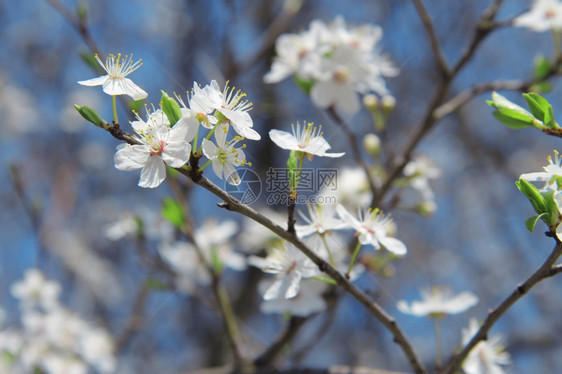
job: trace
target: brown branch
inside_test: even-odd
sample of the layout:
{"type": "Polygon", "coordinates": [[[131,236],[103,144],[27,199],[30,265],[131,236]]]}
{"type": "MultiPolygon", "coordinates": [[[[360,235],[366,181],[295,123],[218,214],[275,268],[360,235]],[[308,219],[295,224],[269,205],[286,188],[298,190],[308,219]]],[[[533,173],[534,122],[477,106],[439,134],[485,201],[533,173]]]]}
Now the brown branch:
{"type": "Polygon", "coordinates": [[[124,329],[121,334],[116,340],[116,352],[121,352],[126,346],[136,331],[137,331],[142,327],[144,319],[144,310],[146,303],[148,297],[151,290],[144,283],[139,290],[133,304],[131,315],[124,329]]]}
{"type": "Polygon", "coordinates": [[[273,361],[282,351],[293,339],[304,324],[308,319],[303,317],[298,317],[292,316],[286,328],[282,333],[269,348],[258,357],[254,360],[254,364],[258,367],[262,367],[270,365],[273,361]]]}
{"type": "Polygon", "coordinates": [[[490,312],[482,325],[478,331],[459,353],[452,357],[443,373],[452,374],[457,372],[465,359],[473,348],[481,341],[486,340],[488,332],[498,319],[503,315],[520,299],[531,289],[537,284],[543,280],[557,274],[562,271],[559,269],[560,265],[553,267],[558,258],[562,255],[562,243],[556,238],[556,244],[552,252],[540,268],[523,283],[518,286],[503,302],[490,312]]]}
{"type": "Polygon", "coordinates": [[[419,15],[422,21],[423,25],[430,40],[431,47],[436,59],[438,67],[439,72],[445,77],[451,76],[451,71],[446,60],[444,55],[442,51],[436,36],[432,20],[424,5],[422,0],[413,0],[414,4],[419,15]]]}
{"type": "MultiPolygon", "coordinates": [[[[383,370],[366,367],[342,366],[333,366],[325,369],[317,368],[314,369],[310,368],[290,368],[285,370],[281,370],[270,368],[265,368],[257,369],[251,373],[254,374],[409,374],[411,373],[383,370]]],[[[202,369],[184,372],[181,374],[231,374],[233,369],[229,366],[222,366],[222,367],[202,369]]]]}

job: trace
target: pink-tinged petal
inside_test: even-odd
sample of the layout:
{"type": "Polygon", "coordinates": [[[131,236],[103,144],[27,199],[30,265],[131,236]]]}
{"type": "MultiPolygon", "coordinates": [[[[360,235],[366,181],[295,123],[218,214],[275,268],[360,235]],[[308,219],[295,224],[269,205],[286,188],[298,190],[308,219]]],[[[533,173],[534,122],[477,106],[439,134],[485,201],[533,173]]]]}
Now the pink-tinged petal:
{"type": "Polygon", "coordinates": [[[148,161],[145,165],[141,172],[140,180],[138,186],[146,188],[154,188],[158,186],[165,180],[166,174],[166,169],[161,157],[157,156],[151,156],[148,161]]]}
{"type": "Polygon", "coordinates": [[[217,147],[213,142],[208,140],[209,139],[203,139],[202,144],[202,149],[203,153],[208,159],[212,160],[216,158],[217,156],[217,151],[218,151],[217,147]]]}
{"type": "Polygon", "coordinates": [[[191,152],[191,145],[183,140],[168,143],[165,147],[163,152],[161,156],[164,161],[171,167],[178,168],[182,166],[189,160],[189,156],[191,152]]]}
{"type": "Polygon", "coordinates": [[[272,141],[278,146],[283,149],[290,150],[300,150],[299,146],[298,141],[295,136],[287,132],[279,130],[273,129],[275,130],[270,130],[269,135],[272,141]]]}
{"type": "Polygon", "coordinates": [[[404,255],[407,253],[407,249],[404,243],[399,240],[395,238],[387,237],[382,237],[384,238],[380,238],[380,242],[382,245],[384,247],[389,251],[397,255],[404,255]]]}
{"type": "Polygon", "coordinates": [[[104,85],[107,79],[108,80],[109,79],[107,75],[103,76],[102,76],[94,78],[87,80],[79,81],[76,83],[86,86],[95,86],[104,85]]]}
{"type": "Polygon", "coordinates": [[[118,150],[115,155],[114,158],[115,167],[120,170],[129,171],[138,169],[144,167],[148,160],[150,156],[150,151],[148,147],[144,145],[134,145],[132,146],[126,146],[118,150]]]}

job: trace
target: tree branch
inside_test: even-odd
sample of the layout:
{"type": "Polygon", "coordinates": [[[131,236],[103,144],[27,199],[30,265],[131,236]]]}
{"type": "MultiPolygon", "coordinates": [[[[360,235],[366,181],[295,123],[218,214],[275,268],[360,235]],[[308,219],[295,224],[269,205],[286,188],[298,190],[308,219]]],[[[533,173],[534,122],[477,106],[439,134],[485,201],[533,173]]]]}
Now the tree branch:
{"type": "Polygon", "coordinates": [[[562,255],[562,243],[556,238],[556,244],[552,252],[540,268],[523,283],[518,286],[503,302],[490,312],[479,330],[457,355],[453,356],[450,361],[446,366],[444,373],[451,374],[456,373],[460,368],[464,360],[475,346],[481,341],[487,339],[488,332],[498,319],[504,314],[521,298],[532,288],[537,284],[543,280],[561,272],[560,265],[553,267],[558,258],[562,255]]]}
{"type": "Polygon", "coordinates": [[[432,50],[437,62],[439,72],[445,77],[448,77],[451,73],[450,69],[443,53],[441,49],[434,29],[432,20],[425,7],[422,0],[413,0],[414,4],[419,15],[430,40],[432,50]]]}

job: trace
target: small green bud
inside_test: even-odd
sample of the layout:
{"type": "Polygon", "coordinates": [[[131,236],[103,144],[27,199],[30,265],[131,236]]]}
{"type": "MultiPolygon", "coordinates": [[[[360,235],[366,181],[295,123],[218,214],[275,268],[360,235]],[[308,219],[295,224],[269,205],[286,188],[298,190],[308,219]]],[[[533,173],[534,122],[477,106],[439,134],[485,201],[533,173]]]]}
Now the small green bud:
{"type": "Polygon", "coordinates": [[[380,139],[377,135],[373,133],[368,133],[370,134],[365,135],[363,139],[363,146],[365,150],[369,153],[374,156],[376,156],[380,153],[380,149],[381,143],[380,139]]]}
{"type": "Polygon", "coordinates": [[[82,117],[88,121],[101,128],[105,129],[109,128],[109,124],[99,116],[95,110],[91,108],[86,106],[82,106],[74,105],[75,109],[79,112],[82,117]]]}
{"type": "Polygon", "coordinates": [[[181,117],[182,116],[180,107],[176,100],[170,97],[165,91],[161,90],[161,94],[162,94],[160,103],[162,110],[166,115],[170,123],[171,127],[176,124],[181,117]]]}
{"type": "Polygon", "coordinates": [[[77,15],[80,21],[85,21],[87,16],[87,10],[86,3],[85,1],[81,1],[78,6],[76,10],[77,15]]]}
{"type": "Polygon", "coordinates": [[[429,201],[424,201],[416,206],[416,210],[420,215],[425,216],[429,216],[435,213],[437,206],[435,202],[431,201],[427,200],[429,201]]]}
{"type": "Polygon", "coordinates": [[[378,110],[379,102],[378,98],[374,95],[370,94],[363,96],[363,104],[369,111],[374,112],[378,110]]]}
{"type": "Polygon", "coordinates": [[[390,113],[395,109],[396,105],[396,100],[393,96],[388,95],[384,96],[383,96],[381,101],[382,103],[382,113],[386,115],[390,113]]]}

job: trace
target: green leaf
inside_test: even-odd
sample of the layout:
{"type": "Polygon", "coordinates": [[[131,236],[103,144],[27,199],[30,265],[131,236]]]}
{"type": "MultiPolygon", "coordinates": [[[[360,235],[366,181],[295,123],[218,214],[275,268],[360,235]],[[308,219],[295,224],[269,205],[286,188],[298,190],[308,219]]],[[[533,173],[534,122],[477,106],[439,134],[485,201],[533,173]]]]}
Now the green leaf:
{"type": "Polygon", "coordinates": [[[139,100],[133,100],[129,101],[128,105],[130,110],[137,113],[140,112],[141,108],[142,108],[145,101],[145,99],[141,99],[139,100]]]}
{"type": "Polygon", "coordinates": [[[76,11],[76,13],[79,19],[82,21],[86,20],[87,14],[87,9],[85,1],[81,1],[78,5],[76,11]]]}
{"type": "Polygon", "coordinates": [[[95,110],[91,108],[86,106],[82,106],[74,105],[75,108],[83,118],[97,126],[106,129],[109,127],[109,124],[99,116],[99,115],[95,110]]]}
{"type": "Polygon", "coordinates": [[[553,191],[549,191],[543,195],[546,205],[546,212],[547,216],[542,218],[545,223],[550,227],[556,225],[557,221],[558,221],[559,211],[558,205],[556,201],[554,196],[555,192],[553,191]]]}
{"type": "Polygon", "coordinates": [[[163,200],[161,212],[162,216],[178,229],[182,227],[186,222],[185,213],[183,207],[177,201],[169,197],[167,197],[163,200]]]}
{"type": "Polygon", "coordinates": [[[529,217],[525,222],[526,228],[529,230],[527,231],[533,232],[537,223],[546,213],[544,213],[542,214],[537,216],[529,217]]]}
{"type": "MultiPolygon", "coordinates": [[[[526,128],[527,127],[532,127],[532,121],[528,121],[528,119],[518,119],[513,117],[515,116],[511,116],[508,114],[503,113],[499,111],[494,111],[493,114],[495,118],[507,126],[514,129],[526,128]]],[[[514,115],[517,116],[516,112],[514,115]]]]}
{"type": "Polygon", "coordinates": [[[532,205],[536,213],[540,215],[544,213],[548,213],[547,208],[547,204],[543,196],[536,186],[523,179],[519,179],[516,183],[519,190],[528,198],[532,205]]]}
{"type": "Polygon", "coordinates": [[[552,68],[553,64],[551,61],[546,58],[542,56],[538,56],[535,60],[535,68],[534,73],[533,75],[535,79],[540,79],[545,78],[552,68]]]}
{"type": "Polygon", "coordinates": [[[527,102],[531,111],[536,118],[543,122],[544,125],[549,128],[553,128],[555,125],[554,118],[553,109],[550,103],[543,97],[536,93],[522,93],[527,102]]]}
{"type": "Polygon", "coordinates": [[[492,101],[488,100],[487,104],[497,109],[493,114],[499,121],[512,128],[521,128],[533,126],[538,127],[535,125],[536,119],[532,114],[523,108],[515,104],[496,92],[492,92],[492,101]]]}
{"type": "Polygon", "coordinates": [[[166,290],[167,288],[165,283],[159,280],[151,278],[148,278],[144,283],[144,288],[150,290],[166,290]]]}
{"type": "Polygon", "coordinates": [[[223,265],[220,259],[218,252],[220,249],[220,247],[213,247],[211,251],[211,259],[213,267],[213,268],[216,274],[220,274],[222,271],[223,265]]]}
{"type": "Polygon", "coordinates": [[[170,97],[165,91],[161,90],[161,94],[162,94],[160,103],[162,110],[166,115],[170,123],[171,127],[176,124],[181,117],[182,116],[180,107],[176,100],[170,97]]]}

